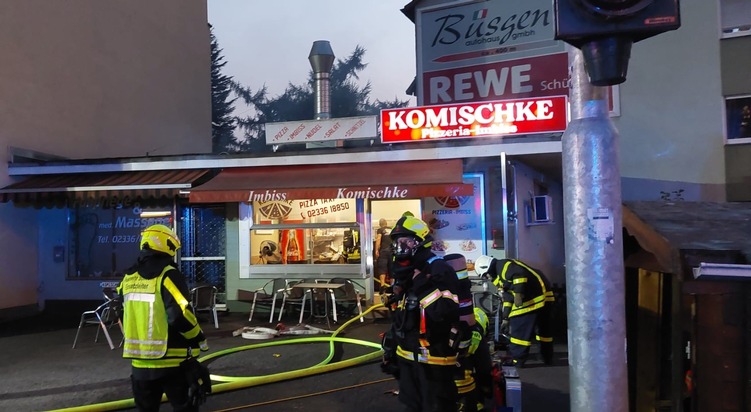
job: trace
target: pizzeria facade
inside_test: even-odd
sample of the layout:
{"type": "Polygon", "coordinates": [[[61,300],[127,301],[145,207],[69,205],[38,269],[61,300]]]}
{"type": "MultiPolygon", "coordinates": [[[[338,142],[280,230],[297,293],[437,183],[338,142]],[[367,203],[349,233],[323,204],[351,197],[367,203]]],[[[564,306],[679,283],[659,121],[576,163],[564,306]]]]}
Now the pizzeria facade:
{"type": "Polygon", "coordinates": [[[237,301],[238,290],[254,290],[275,277],[291,280],[351,279],[370,300],[376,295],[374,247],[380,218],[390,227],[407,211],[430,224],[435,254],[462,253],[470,264],[480,255],[523,257],[525,249],[532,260],[542,252],[558,259],[535,262],[561,284],[563,255],[560,176],[546,174],[544,170],[560,171],[560,141],[556,135],[456,142],[434,142],[374,147],[370,150],[330,148],[269,156],[178,156],[153,159],[120,159],[114,162],[70,161],[40,165],[11,165],[11,173],[24,179],[0,190],[4,199],[20,207],[36,207],[49,235],[40,239],[40,248],[54,251],[49,255],[40,254],[40,274],[45,285],[43,300],[97,298],[103,286],[116,284],[137,256],[140,230],[158,222],[174,227],[184,243],[177,259],[190,284],[213,284],[221,290],[223,302],[231,309],[245,310],[245,303],[237,301]]]}

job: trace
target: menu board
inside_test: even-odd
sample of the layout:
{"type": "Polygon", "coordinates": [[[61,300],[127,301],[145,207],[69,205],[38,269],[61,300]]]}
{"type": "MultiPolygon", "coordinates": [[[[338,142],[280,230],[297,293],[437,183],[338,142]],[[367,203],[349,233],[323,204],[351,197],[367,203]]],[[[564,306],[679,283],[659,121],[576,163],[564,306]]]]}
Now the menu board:
{"type": "Polygon", "coordinates": [[[470,271],[476,258],[483,254],[485,242],[483,198],[483,176],[478,174],[466,174],[463,179],[464,183],[472,184],[474,188],[474,194],[469,196],[433,197],[424,199],[423,220],[429,225],[433,238],[432,251],[439,256],[455,253],[465,255],[470,271]]]}

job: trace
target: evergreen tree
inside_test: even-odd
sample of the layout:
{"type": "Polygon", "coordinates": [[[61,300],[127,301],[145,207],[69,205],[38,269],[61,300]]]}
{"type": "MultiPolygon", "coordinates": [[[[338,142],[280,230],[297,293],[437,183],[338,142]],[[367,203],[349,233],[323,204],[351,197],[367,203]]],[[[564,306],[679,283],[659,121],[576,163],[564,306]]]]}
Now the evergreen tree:
{"type": "MultiPolygon", "coordinates": [[[[308,81],[305,85],[295,85],[290,83],[283,94],[274,98],[269,98],[265,87],[255,92],[233,81],[233,90],[245,103],[254,109],[252,114],[238,119],[237,124],[244,132],[244,139],[233,146],[234,150],[245,152],[272,152],[272,147],[266,145],[263,124],[267,123],[300,120],[312,120],[315,116],[314,109],[314,73],[310,70],[308,81]]],[[[395,99],[388,102],[370,101],[371,85],[369,81],[362,87],[357,84],[359,78],[358,74],[368,66],[362,61],[366,50],[358,45],[352,54],[345,60],[337,60],[332,69],[329,88],[331,95],[330,117],[335,118],[369,115],[376,115],[384,108],[405,107],[409,102],[395,99]]],[[[282,145],[283,150],[297,149],[300,145],[282,145]]]]}
{"type": "Polygon", "coordinates": [[[236,98],[230,98],[230,94],[232,90],[233,77],[222,74],[222,69],[226,64],[217,40],[210,25],[211,45],[211,83],[212,105],[212,153],[218,153],[231,150],[235,138],[234,133],[236,126],[236,119],[232,114],[236,98]]]}

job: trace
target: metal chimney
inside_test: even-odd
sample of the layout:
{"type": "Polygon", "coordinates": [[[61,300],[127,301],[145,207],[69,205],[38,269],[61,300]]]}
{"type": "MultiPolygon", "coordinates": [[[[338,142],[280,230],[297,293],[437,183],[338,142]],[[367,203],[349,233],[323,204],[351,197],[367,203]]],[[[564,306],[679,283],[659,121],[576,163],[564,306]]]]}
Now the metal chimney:
{"type": "Polygon", "coordinates": [[[333,65],[335,57],[329,41],[324,40],[314,41],[308,58],[314,73],[315,105],[315,120],[327,119],[331,118],[330,107],[330,75],[333,65]]]}

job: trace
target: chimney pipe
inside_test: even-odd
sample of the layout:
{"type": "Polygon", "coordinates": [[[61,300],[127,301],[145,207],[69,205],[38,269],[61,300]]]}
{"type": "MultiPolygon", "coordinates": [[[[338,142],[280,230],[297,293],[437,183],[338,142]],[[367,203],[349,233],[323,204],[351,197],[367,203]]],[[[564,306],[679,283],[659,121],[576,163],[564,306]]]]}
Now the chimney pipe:
{"type": "Polygon", "coordinates": [[[331,119],[330,106],[330,76],[335,57],[329,41],[324,40],[320,40],[314,42],[308,58],[314,73],[315,107],[315,120],[331,119]]]}

